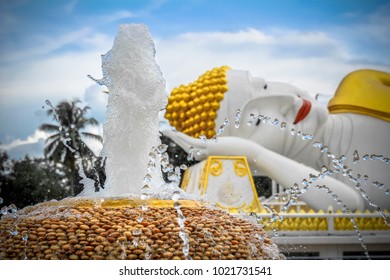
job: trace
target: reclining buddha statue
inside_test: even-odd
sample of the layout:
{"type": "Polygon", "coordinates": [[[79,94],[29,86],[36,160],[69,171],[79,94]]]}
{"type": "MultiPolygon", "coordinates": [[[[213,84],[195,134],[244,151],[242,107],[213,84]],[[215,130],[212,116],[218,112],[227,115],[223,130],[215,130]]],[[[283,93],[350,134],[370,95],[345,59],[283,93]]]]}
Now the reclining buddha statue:
{"type": "Polygon", "coordinates": [[[390,73],[373,70],[358,70],[351,73],[342,80],[327,108],[306,92],[287,83],[273,82],[252,76],[248,71],[235,70],[225,66],[209,70],[192,83],[175,88],[171,93],[165,115],[174,129],[162,132],[187,151],[194,148],[200,151],[194,155],[197,160],[202,160],[212,155],[239,156],[246,156],[253,174],[267,176],[286,188],[298,188],[299,198],[313,208],[327,210],[330,206],[337,209],[345,205],[349,210],[382,209],[390,209],[390,174],[389,170],[390,138],[390,73]],[[326,186],[327,191],[337,195],[337,199],[324,193],[319,186],[326,186]]]}

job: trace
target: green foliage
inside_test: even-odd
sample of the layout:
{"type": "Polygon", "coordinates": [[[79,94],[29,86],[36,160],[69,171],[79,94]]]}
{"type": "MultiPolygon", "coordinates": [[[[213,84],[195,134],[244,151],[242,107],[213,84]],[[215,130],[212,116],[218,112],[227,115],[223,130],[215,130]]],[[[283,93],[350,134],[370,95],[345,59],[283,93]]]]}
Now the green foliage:
{"type": "MultiPolygon", "coordinates": [[[[26,156],[25,158],[19,161],[13,161],[11,164],[11,169],[8,173],[1,172],[1,196],[4,200],[3,205],[7,206],[13,203],[19,208],[45,201],[67,197],[69,191],[66,188],[64,179],[58,167],[53,162],[49,162],[44,159],[31,159],[26,156]]],[[[1,169],[5,168],[7,161],[1,161],[1,169]]],[[[6,154],[2,151],[2,155],[6,154]]]]}
{"type": "Polygon", "coordinates": [[[23,159],[18,161],[14,160],[10,161],[6,152],[0,150],[0,196],[3,201],[0,208],[11,204],[15,204],[19,208],[45,201],[54,199],[58,200],[68,196],[75,196],[83,190],[83,186],[80,182],[81,178],[79,172],[82,166],[85,175],[95,181],[95,188],[97,192],[104,183],[105,179],[104,166],[104,161],[101,157],[96,157],[83,140],[87,138],[102,141],[102,136],[83,131],[88,125],[98,125],[98,122],[93,118],[87,118],[86,115],[90,107],[79,107],[80,100],[74,100],[70,102],[66,101],[60,102],[56,107],[48,110],[48,115],[53,116],[55,123],[49,124],[41,124],[40,129],[51,134],[46,141],[44,152],[46,158],[32,159],[27,156],[23,159]]]}
{"type": "Polygon", "coordinates": [[[102,142],[102,136],[83,131],[82,130],[91,125],[98,125],[98,122],[93,118],[87,118],[86,115],[90,107],[86,106],[82,108],[79,105],[80,101],[76,99],[70,102],[68,101],[62,101],[54,108],[48,110],[48,115],[53,116],[57,124],[44,124],[40,126],[40,129],[46,132],[53,133],[46,141],[44,152],[46,158],[62,165],[67,178],[69,178],[70,192],[70,196],[75,196],[83,190],[83,185],[79,183],[81,178],[79,175],[80,167],[79,160],[81,160],[84,171],[88,177],[93,177],[93,170],[97,159],[90,148],[85,144],[84,139],[89,138],[102,142]]]}

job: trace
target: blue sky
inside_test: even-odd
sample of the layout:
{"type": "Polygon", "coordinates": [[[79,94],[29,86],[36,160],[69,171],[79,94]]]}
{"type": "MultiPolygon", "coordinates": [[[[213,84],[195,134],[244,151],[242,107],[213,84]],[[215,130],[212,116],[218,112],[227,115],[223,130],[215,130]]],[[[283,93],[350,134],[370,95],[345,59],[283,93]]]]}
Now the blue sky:
{"type": "MultiPolygon", "coordinates": [[[[0,128],[0,148],[8,150],[11,155],[17,157],[27,153],[36,156],[41,154],[46,135],[36,129],[41,123],[51,121],[45,117],[45,100],[49,99],[54,104],[61,100],[76,97],[92,107],[91,115],[103,123],[106,96],[100,92],[104,90],[86,77],[87,73],[101,78],[100,55],[110,49],[120,23],[146,23],[156,43],[157,59],[167,81],[168,90],[179,84],[188,83],[209,68],[227,64],[234,68],[249,70],[252,74],[270,80],[289,82],[313,94],[320,92],[331,96],[342,78],[351,71],[361,68],[371,68],[390,72],[390,1],[330,0],[242,1],[207,1],[203,0],[183,1],[174,0],[120,1],[61,0],[57,1],[0,0],[0,128]]],[[[92,128],[93,132],[101,133],[101,128],[92,128]]]]}

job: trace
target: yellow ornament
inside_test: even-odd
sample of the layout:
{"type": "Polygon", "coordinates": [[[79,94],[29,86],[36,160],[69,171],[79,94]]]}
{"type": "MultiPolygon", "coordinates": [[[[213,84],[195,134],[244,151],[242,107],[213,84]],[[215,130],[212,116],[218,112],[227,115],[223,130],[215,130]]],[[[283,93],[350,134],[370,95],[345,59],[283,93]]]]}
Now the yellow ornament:
{"type": "Polygon", "coordinates": [[[228,89],[226,75],[226,71],[230,69],[227,65],[222,67],[214,68],[206,72],[195,81],[187,85],[181,85],[172,90],[171,95],[168,99],[168,104],[166,110],[165,118],[169,121],[170,125],[174,126],[177,130],[193,137],[198,137],[204,134],[208,139],[215,135],[215,120],[217,116],[217,112],[220,107],[220,102],[224,99],[224,94],[228,89]]]}

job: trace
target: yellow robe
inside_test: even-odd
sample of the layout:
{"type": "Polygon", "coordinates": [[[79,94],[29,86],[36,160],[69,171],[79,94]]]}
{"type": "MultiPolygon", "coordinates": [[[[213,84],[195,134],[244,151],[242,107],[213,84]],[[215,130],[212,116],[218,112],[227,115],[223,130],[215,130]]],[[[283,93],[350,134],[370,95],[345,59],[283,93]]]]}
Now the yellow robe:
{"type": "Polygon", "coordinates": [[[329,101],[328,106],[329,112],[333,114],[342,113],[353,113],[362,114],[378,118],[386,121],[390,121],[390,73],[373,70],[367,70],[365,69],[352,72],[343,79],[337,89],[334,97],[329,101]]]}

